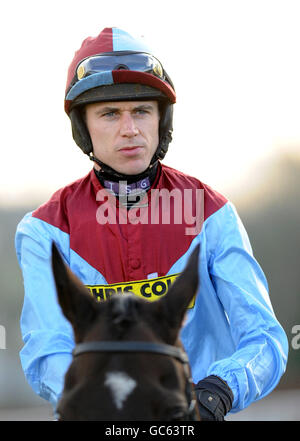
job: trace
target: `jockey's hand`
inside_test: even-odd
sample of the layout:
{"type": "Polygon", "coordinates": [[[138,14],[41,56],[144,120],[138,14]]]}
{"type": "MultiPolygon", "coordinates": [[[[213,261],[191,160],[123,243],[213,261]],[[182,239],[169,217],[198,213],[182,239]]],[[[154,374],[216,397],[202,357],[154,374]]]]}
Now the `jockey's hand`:
{"type": "Polygon", "coordinates": [[[211,375],[198,382],[195,388],[197,398],[197,402],[200,415],[202,421],[224,421],[224,416],[231,410],[233,399],[233,394],[231,390],[225,382],[217,376],[211,375]]]}

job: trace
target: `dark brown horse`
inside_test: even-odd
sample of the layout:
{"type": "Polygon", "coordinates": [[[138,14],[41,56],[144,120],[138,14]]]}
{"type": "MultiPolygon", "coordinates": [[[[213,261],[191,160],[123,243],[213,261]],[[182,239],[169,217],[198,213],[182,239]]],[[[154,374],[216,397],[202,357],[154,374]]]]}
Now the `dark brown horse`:
{"type": "Polygon", "coordinates": [[[52,266],[60,305],[65,316],[72,324],[76,345],[73,352],[73,360],[66,374],[63,393],[57,409],[59,420],[94,420],[115,421],[152,420],[169,421],[198,419],[193,389],[187,357],[179,340],[179,334],[187,307],[196,293],[198,284],[198,263],[199,245],[193,252],[186,268],[173,284],[166,295],[156,302],[149,302],[130,294],[113,296],[105,302],[96,302],[86,288],[64,263],[54,244],[52,250],[52,266]]]}

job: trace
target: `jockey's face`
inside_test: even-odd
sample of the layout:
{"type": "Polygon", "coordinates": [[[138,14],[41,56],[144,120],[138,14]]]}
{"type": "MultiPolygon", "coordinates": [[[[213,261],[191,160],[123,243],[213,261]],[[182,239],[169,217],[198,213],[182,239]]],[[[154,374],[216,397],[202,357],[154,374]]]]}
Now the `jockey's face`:
{"type": "MultiPolygon", "coordinates": [[[[157,101],[122,101],[120,102],[105,102],[89,104],[86,107],[86,123],[89,131],[93,146],[93,152],[96,158],[97,158],[118,172],[130,175],[143,172],[149,165],[153,155],[158,146],[159,140],[159,110],[157,101]]],[[[100,168],[96,163],[95,168],[100,168]]]]}

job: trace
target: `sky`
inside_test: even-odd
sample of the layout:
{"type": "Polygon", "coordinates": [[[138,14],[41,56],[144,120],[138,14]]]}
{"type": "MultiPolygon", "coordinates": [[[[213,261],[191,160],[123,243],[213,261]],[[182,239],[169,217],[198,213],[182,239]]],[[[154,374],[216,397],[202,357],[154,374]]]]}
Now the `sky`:
{"type": "Polygon", "coordinates": [[[300,1],[287,0],[188,0],[184,2],[153,0],[149,2],[132,0],[115,0],[108,2],[89,0],[38,1],[34,0],[1,2],[0,19],[1,47],[0,75],[1,85],[0,206],[33,204],[46,200],[59,188],[88,173],[93,165],[72,140],[70,121],[64,112],[63,105],[67,70],[75,52],[87,36],[96,36],[104,27],[117,26],[134,35],[142,36],[162,63],[175,84],[177,95],[174,116],[174,136],[164,163],[198,178],[221,192],[248,185],[259,164],[268,162],[272,156],[287,151],[300,152],[300,59],[299,54],[300,32],[300,1]]]}

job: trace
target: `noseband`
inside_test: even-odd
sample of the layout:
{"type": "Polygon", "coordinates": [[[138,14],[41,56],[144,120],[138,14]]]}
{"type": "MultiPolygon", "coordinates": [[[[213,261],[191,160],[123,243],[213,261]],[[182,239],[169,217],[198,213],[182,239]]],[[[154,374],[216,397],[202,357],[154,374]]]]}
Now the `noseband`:
{"type": "Polygon", "coordinates": [[[186,396],[189,407],[188,409],[187,420],[193,421],[197,420],[196,415],[196,401],[192,397],[192,380],[189,371],[189,361],[185,352],[179,348],[166,344],[155,343],[139,341],[95,341],[91,342],[85,342],[76,345],[73,351],[73,356],[75,357],[84,353],[99,352],[109,352],[113,353],[126,352],[128,353],[133,352],[144,352],[170,356],[183,363],[186,379],[186,396]]]}

